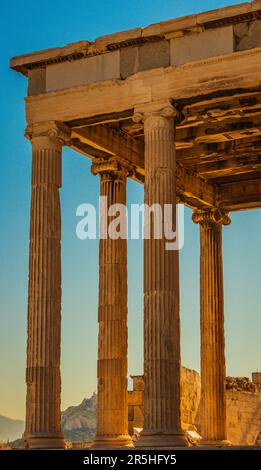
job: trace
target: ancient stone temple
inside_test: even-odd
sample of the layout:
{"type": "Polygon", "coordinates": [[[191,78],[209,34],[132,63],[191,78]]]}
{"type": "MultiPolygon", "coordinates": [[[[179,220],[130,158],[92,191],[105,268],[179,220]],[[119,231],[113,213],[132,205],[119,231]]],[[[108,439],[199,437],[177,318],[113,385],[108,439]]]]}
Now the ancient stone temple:
{"type": "MultiPolygon", "coordinates": [[[[60,252],[61,222],[59,195],[62,167],[62,147],[66,145],[92,159],[92,172],[100,178],[100,191],[113,203],[126,203],[126,180],[131,178],[144,185],[145,203],[172,204],[174,214],[177,201],[194,210],[193,222],[198,224],[200,233],[201,382],[202,434],[204,444],[228,444],[226,417],[224,333],[224,291],[222,269],[222,233],[230,223],[229,212],[261,208],[260,115],[261,111],[261,0],[163,22],[101,37],[92,42],[86,40],[13,58],[10,66],[28,78],[28,95],[25,100],[27,126],[26,133],[32,144],[32,171],[29,286],[28,294],[27,405],[25,440],[29,448],[63,448],[64,444],[60,423],[61,258],[60,252]]],[[[170,448],[189,445],[181,426],[180,399],[179,259],[177,251],[166,251],[164,239],[145,239],[144,274],[144,428],[136,445],[141,448],[170,448]]],[[[98,427],[94,447],[127,447],[132,445],[128,430],[127,369],[127,258],[126,240],[111,240],[100,241],[99,273],[98,427]]]]}

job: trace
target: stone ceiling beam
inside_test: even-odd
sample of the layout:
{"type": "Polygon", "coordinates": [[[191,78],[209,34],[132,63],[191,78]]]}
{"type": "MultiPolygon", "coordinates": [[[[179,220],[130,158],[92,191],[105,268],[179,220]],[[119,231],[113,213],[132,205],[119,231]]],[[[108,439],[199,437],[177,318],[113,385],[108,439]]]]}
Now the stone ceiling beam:
{"type": "Polygon", "coordinates": [[[207,162],[201,163],[196,166],[196,170],[199,175],[204,177],[211,178],[215,178],[226,175],[232,174],[232,175],[254,171],[261,170],[260,150],[259,153],[254,156],[244,156],[236,157],[232,156],[223,160],[207,162]]]}
{"type": "MultiPolygon", "coordinates": [[[[205,178],[200,176],[178,163],[177,168],[177,193],[183,203],[193,209],[210,207],[214,207],[220,204],[229,210],[247,209],[252,208],[261,207],[261,182],[257,179],[235,183],[222,184],[222,186],[216,185],[205,178]]],[[[91,127],[83,128],[73,130],[73,143],[72,147],[83,154],[91,157],[119,155],[124,159],[134,165],[135,171],[132,177],[136,180],[141,182],[144,177],[143,143],[135,139],[118,134],[117,132],[104,126],[95,126],[91,127]]],[[[213,162],[208,165],[219,165],[227,166],[236,165],[240,166],[240,159],[231,156],[228,161],[213,162]]],[[[252,159],[252,164],[260,167],[260,163],[257,156],[256,164],[252,159]]],[[[204,163],[201,168],[207,167],[208,163],[204,163]]]]}
{"type": "Polygon", "coordinates": [[[261,178],[257,178],[251,180],[235,182],[231,182],[220,186],[219,194],[221,205],[229,211],[244,210],[248,209],[261,208],[261,178]]]}
{"type": "Polygon", "coordinates": [[[136,140],[130,137],[126,134],[120,134],[115,130],[105,126],[89,126],[84,128],[74,129],[72,136],[80,137],[81,141],[99,150],[101,150],[111,155],[122,155],[127,160],[139,168],[144,168],[144,146],[142,142],[136,139],[136,140]]]}
{"type": "MultiPolygon", "coordinates": [[[[78,129],[74,129],[72,134],[73,140],[73,148],[79,148],[82,153],[90,156],[97,157],[101,151],[103,156],[107,154],[109,156],[119,155],[129,163],[133,164],[135,170],[132,178],[141,182],[144,178],[144,147],[143,143],[130,137],[121,135],[112,129],[104,126],[94,126],[78,129]],[[82,142],[77,144],[77,138],[82,142]],[[84,152],[84,144],[86,146],[84,152]]],[[[195,172],[186,169],[178,163],[177,168],[177,193],[183,203],[188,206],[194,209],[204,207],[216,207],[218,196],[216,185],[208,182],[204,178],[197,176],[195,172]]]]}
{"type": "Polygon", "coordinates": [[[214,145],[204,144],[203,143],[191,148],[181,148],[177,147],[177,155],[178,161],[183,163],[187,168],[187,166],[191,167],[195,170],[197,170],[198,165],[222,161],[233,158],[237,158],[260,157],[260,148],[261,140],[254,137],[236,140],[225,142],[220,142],[214,145]]]}
{"type": "Polygon", "coordinates": [[[118,113],[149,102],[172,98],[178,100],[215,93],[241,89],[241,90],[258,87],[261,83],[260,74],[261,47],[254,49],[187,63],[176,67],[158,68],[138,73],[124,80],[109,80],[47,93],[26,98],[26,116],[28,124],[38,121],[54,120],[66,122],[81,118],[110,113],[118,113]]]}
{"type": "Polygon", "coordinates": [[[235,119],[228,124],[222,123],[205,125],[198,127],[178,129],[176,133],[177,144],[180,148],[191,147],[200,144],[208,143],[231,142],[232,140],[236,140],[259,136],[261,133],[260,119],[253,119],[252,116],[250,124],[249,120],[235,119]]]}

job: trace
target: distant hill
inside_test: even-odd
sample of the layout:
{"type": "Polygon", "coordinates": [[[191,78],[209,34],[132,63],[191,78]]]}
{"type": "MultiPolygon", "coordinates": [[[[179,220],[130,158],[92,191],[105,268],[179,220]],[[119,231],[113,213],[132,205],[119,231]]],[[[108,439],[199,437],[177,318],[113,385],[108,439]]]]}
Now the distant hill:
{"type": "MultiPolygon", "coordinates": [[[[70,441],[90,441],[95,434],[96,428],[96,419],[97,395],[94,393],[91,398],[86,398],[78,405],[69,407],[61,413],[61,418],[62,430],[65,434],[65,438],[70,441]]],[[[0,415],[0,441],[6,442],[9,441],[17,441],[15,445],[18,445],[23,434],[25,425],[24,421],[11,419],[0,415]]]]}
{"type": "Polygon", "coordinates": [[[20,420],[17,420],[13,419],[0,415],[0,441],[7,442],[8,440],[11,441],[15,440],[21,437],[24,430],[24,421],[20,420]]]}
{"type": "Polygon", "coordinates": [[[71,406],[62,412],[62,431],[64,432],[66,440],[75,441],[90,441],[95,434],[96,428],[96,417],[97,399],[97,395],[94,393],[91,398],[85,399],[77,406],[71,406]]]}

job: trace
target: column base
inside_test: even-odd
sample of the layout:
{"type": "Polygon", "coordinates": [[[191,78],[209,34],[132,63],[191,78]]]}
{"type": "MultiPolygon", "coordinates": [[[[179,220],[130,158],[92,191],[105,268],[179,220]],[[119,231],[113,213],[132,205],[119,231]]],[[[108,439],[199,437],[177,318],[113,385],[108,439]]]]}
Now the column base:
{"type": "Polygon", "coordinates": [[[120,435],[115,437],[111,436],[96,436],[93,443],[90,448],[96,450],[117,449],[134,447],[133,442],[130,436],[128,435],[120,435]]]}
{"type": "Polygon", "coordinates": [[[25,444],[26,447],[30,449],[65,449],[66,445],[63,433],[24,433],[23,437],[25,444]]]}
{"type": "Polygon", "coordinates": [[[148,450],[152,449],[157,450],[174,450],[180,448],[189,447],[190,445],[187,438],[185,434],[181,431],[177,433],[173,433],[155,432],[155,433],[147,431],[142,431],[139,438],[135,444],[135,448],[140,449],[148,450]]]}
{"type": "Polygon", "coordinates": [[[208,446],[219,446],[217,447],[224,446],[230,446],[232,445],[230,441],[226,440],[215,440],[205,439],[203,437],[197,445],[198,446],[203,446],[201,447],[208,446]]]}

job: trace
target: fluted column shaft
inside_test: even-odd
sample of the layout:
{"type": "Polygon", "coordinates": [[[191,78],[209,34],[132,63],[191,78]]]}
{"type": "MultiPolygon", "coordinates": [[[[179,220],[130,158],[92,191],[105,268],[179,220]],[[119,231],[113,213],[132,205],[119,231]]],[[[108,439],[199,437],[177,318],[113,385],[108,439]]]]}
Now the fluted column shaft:
{"type": "MultiPolygon", "coordinates": [[[[144,428],[138,446],[148,448],[170,448],[176,445],[187,445],[181,430],[180,407],[180,331],[179,308],[179,266],[178,251],[166,250],[166,240],[164,235],[163,218],[161,224],[163,237],[157,240],[154,232],[155,220],[151,217],[145,215],[145,226],[151,222],[150,236],[144,241],[144,379],[145,383],[144,396],[144,428]]],[[[174,134],[174,125],[175,109],[169,104],[164,107],[143,113],[145,144],[145,205],[159,204],[163,215],[165,204],[172,204],[173,230],[176,224],[175,218],[176,214],[176,158],[174,134]]]]}
{"type": "Polygon", "coordinates": [[[31,212],[30,217],[29,281],[28,288],[28,329],[26,381],[27,385],[25,441],[30,448],[41,448],[64,447],[64,440],[61,431],[60,406],[61,385],[60,372],[61,313],[61,220],[59,190],[61,186],[61,155],[64,131],[62,135],[56,124],[50,126],[50,122],[48,126],[42,126],[32,130],[27,129],[27,134],[31,140],[32,146],[31,212]]]}
{"type": "Polygon", "coordinates": [[[204,443],[214,444],[222,441],[225,443],[227,435],[226,426],[226,397],[225,384],[226,378],[225,355],[224,312],[223,276],[222,255],[222,224],[229,224],[230,220],[226,214],[217,210],[193,214],[193,220],[200,225],[200,319],[201,341],[201,433],[204,443]]]}
{"type": "MultiPolygon", "coordinates": [[[[100,219],[103,234],[100,240],[99,253],[99,302],[98,315],[99,327],[98,350],[98,368],[97,372],[98,380],[97,430],[94,447],[99,448],[132,446],[132,442],[128,434],[127,372],[127,242],[126,238],[113,239],[109,236],[102,238],[105,234],[106,229],[115,217],[108,216],[107,210],[101,210],[100,219]]],[[[122,221],[126,226],[127,222],[126,207],[126,189],[127,169],[119,163],[118,159],[112,159],[108,162],[101,160],[92,165],[92,172],[100,175],[100,195],[107,198],[107,209],[116,204],[121,204],[124,211],[122,221]]]]}

